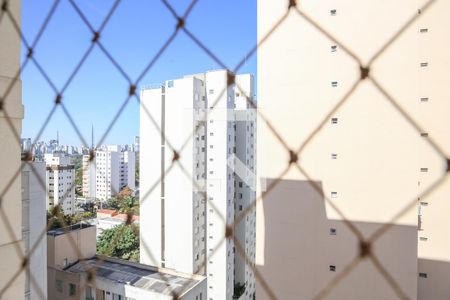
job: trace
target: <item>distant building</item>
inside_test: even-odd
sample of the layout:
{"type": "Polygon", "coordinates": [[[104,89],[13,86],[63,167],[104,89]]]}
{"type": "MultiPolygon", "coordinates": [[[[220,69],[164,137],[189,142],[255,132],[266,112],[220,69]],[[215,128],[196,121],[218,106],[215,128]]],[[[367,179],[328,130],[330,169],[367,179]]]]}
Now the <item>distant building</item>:
{"type": "Polygon", "coordinates": [[[28,162],[23,165],[21,177],[22,191],[22,233],[25,249],[25,253],[29,253],[32,247],[34,249],[29,257],[29,263],[26,270],[27,274],[25,284],[25,299],[34,300],[47,298],[47,244],[46,239],[42,239],[42,232],[45,232],[47,226],[46,219],[46,190],[45,185],[46,167],[44,162],[28,162]],[[30,282],[30,276],[33,276],[33,283],[30,282]]]}
{"type": "Polygon", "coordinates": [[[75,211],[75,166],[70,162],[70,157],[63,154],[45,154],[44,158],[46,163],[46,173],[47,195],[47,210],[51,210],[54,206],[59,205],[63,210],[65,214],[73,214],[75,211]]]}
{"type": "Polygon", "coordinates": [[[32,150],[32,145],[31,138],[22,138],[21,141],[22,154],[24,152],[28,152],[32,150]]]}
{"type": "Polygon", "coordinates": [[[106,200],[114,196],[125,187],[128,186],[131,190],[135,191],[135,152],[129,151],[123,151],[121,146],[115,145],[110,145],[95,151],[95,157],[90,160],[90,155],[83,155],[83,196],[87,198],[94,198],[102,200],[106,200]]]}
{"type": "Polygon", "coordinates": [[[140,140],[139,136],[135,136],[134,149],[135,152],[139,152],[140,140]]]}
{"type": "Polygon", "coordinates": [[[95,226],[78,224],[68,228],[51,230],[47,233],[48,247],[48,300],[64,299],[75,300],[119,300],[132,299],[136,300],[159,299],[173,299],[174,292],[180,299],[193,300],[206,300],[206,280],[204,276],[187,274],[168,269],[159,268],[108,257],[95,255],[96,249],[95,226]],[[91,270],[94,275],[92,283],[87,281],[87,277],[91,270]],[[75,251],[75,247],[79,249],[79,253],[75,251]]]}

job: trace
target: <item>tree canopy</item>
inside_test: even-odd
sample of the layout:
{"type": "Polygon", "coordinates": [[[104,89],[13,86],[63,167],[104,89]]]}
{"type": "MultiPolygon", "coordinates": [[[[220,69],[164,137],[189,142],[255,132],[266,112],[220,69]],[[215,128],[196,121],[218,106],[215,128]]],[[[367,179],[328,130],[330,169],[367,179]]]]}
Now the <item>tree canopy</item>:
{"type": "Polygon", "coordinates": [[[135,224],[129,225],[118,225],[111,229],[107,229],[101,233],[97,242],[97,252],[100,254],[138,262],[139,260],[139,226],[135,224]]]}

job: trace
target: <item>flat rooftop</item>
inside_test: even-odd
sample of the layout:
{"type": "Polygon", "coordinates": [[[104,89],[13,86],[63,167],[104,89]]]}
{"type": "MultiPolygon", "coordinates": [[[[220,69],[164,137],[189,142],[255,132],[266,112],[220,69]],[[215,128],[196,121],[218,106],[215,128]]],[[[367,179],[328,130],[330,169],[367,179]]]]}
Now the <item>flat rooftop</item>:
{"type": "Polygon", "coordinates": [[[153,292],[170,296],[173,292],[179,295],[183,294],[205,279],[199,275],[192,275],[181,273],[168,269],[159,269],[155,267],[145,265],[112,258],[100,258],[96,256],[94,257],[77,263],[65,269],[66,272],[82,274],[98,265],[95,275],[96,280],[102,279],[124,284],[126,284],[153,292]]]}
{"type": "Polygon", "coordinates": [[[57,236],[69,232],[82,229],[88,228],[92,226],[92,225],[84,223],[80,223],[72,225],[66,227],[60,228],[51,229],[47,231],[47,235],[57,236]]]}

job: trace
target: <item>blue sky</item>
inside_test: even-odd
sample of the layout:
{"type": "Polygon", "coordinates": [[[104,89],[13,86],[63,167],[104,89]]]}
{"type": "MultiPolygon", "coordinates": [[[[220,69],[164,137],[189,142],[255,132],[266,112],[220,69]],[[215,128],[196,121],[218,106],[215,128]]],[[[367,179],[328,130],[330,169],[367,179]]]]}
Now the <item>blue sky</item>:
{"type": "MultiPolygon", "coordinates": [[[[120,64],[134,81],[169,36],[173,31],[176,21],[159,0],[123,0],[101,35],[101,41],[111,54],[120,64]]],[[[96,45],[93,51],[63,96],[63,102],[74,119],[86,141],[90,143],[91,124],[94,124],[96,142],[101,137],[128,94],[128,83],[96,45]]],[[[199,0],[186,23],[187,28],[218,56],[227,66],[234,67],[256,43],[256,0],[199,0]]],[[[60,90],[90,44],[92,36],[88,28],[78,16],[68,0],[62,0],[54,16],[34,52],[35,58],[60,90]]],[[[220,67],[181,31],[168,49],[141,82],[141,85],[161,83],[165,80],[180,77],[186,74],[197,73],[220,67]]],[[[23,101],[25,108],[22,136],[34,138],[53,106],[55,94],[33,63],[29,63],[22,72],[23,90],[23,101]]],[[[132,143],[135,135],[139,135],[139,107],[136,100],[131,100],[107,137],[104,143],[115,144],[132,143]]],[[[25,37],[29,42],[33,40],[53,2],[49,0],[23,0],[22,28],[25,37]]],[[[60,107],[58,108],[43,134],[41,140],[53,139],[59,129],[60,143],[78,145],[82,144],[60,107]]],[[[113,4],[113,0],[75,0],[93,26],[97,29],[113,4]]],[[[240,73],[251,73],[256,75],[256,56],[248,60],[240,73]]],[[[182,14],[189,4],[191,0],[171,0],[178,14],[182,14]]]]}

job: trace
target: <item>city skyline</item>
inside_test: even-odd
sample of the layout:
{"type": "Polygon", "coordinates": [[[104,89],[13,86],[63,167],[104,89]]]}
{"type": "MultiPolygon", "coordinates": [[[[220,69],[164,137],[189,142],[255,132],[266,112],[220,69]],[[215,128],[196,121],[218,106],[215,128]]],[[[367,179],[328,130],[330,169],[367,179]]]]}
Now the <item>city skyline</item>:
{"type": "MultiPolygon", "coordinates": [[[[75,121],[86,143],[90,144],[91,123],[96,127],[96,141],[102,144],[119,144],[124,142],[122,137],[127,135],[133,137],[139,134],[139,105],[135,98],[128,103],[107,137],[102,142],[100,139],[127,96],[129,88],[127,81],[101,51],[97,45],[63,95],[62,101],[70,114],[77,117],[75,121]]],[[[160,1],[141,1],[137,3],[124,2],[120,4],[116,14],[109,20],[106,30],[102,33],[100,40],[129,76],[133,82],[173,31],[177,22],[160,1]],[[120,38],[111,33],[121,32],[120,38]],[[158,24],[168,24],[164,28],[158,24]],[[136,10],[137,5],[142,9],[136,10]]],[[[232,69],[256,43],[256,1],[241,2],[234,0],[221,3],[210,3],[202,0],[195,6],[186,22],[189,30],[199,37],[206,46],[217,48],[218,58],[232,69]],[[212,25],[204,28],[205,22],[212,25]],[[233,48],[227,41],[233,41],[233,48]]],[[[62,87],[84,53],[88,48],[91,34],[69,2],[61,1],[46,31],[37,45],[33,55],[58,89],[62,87]]],[[[179,32],[177,37],[137,87],[137,91],[148,84],[160,84],[167,78],[176,78],[186,74],[192,74],[222,68],[209,57],[183,32],[179,32]]],[[[53,105],[56,94],[33,63],[22,69],[23,93],[23,101],[25,108],[22,136],[34,139],[53,105]]],[[[39,1],[23,0],[23,34],[26,40],[32,41],[54,1],[39,1]]],[[[58,107],[39,140],[51,140],[55,134],[54,128],[59,128],[61,144],[82,145],[81,141],[62,109],[58,107]]],[[[76,1],[80,8],[94,27],[98,27],[112,5],[113,1],[94,3],[87,1],[76,1]]],[[[241,72],[256,75],[256,56],[252,56],[242,68],[241,72]]],[[[191,1],[179,1],[171,3],[179,14],[183,13],[191,1]]],[[[22,44],[22,62],[27,54],[26,46],[22,44]]]]}

